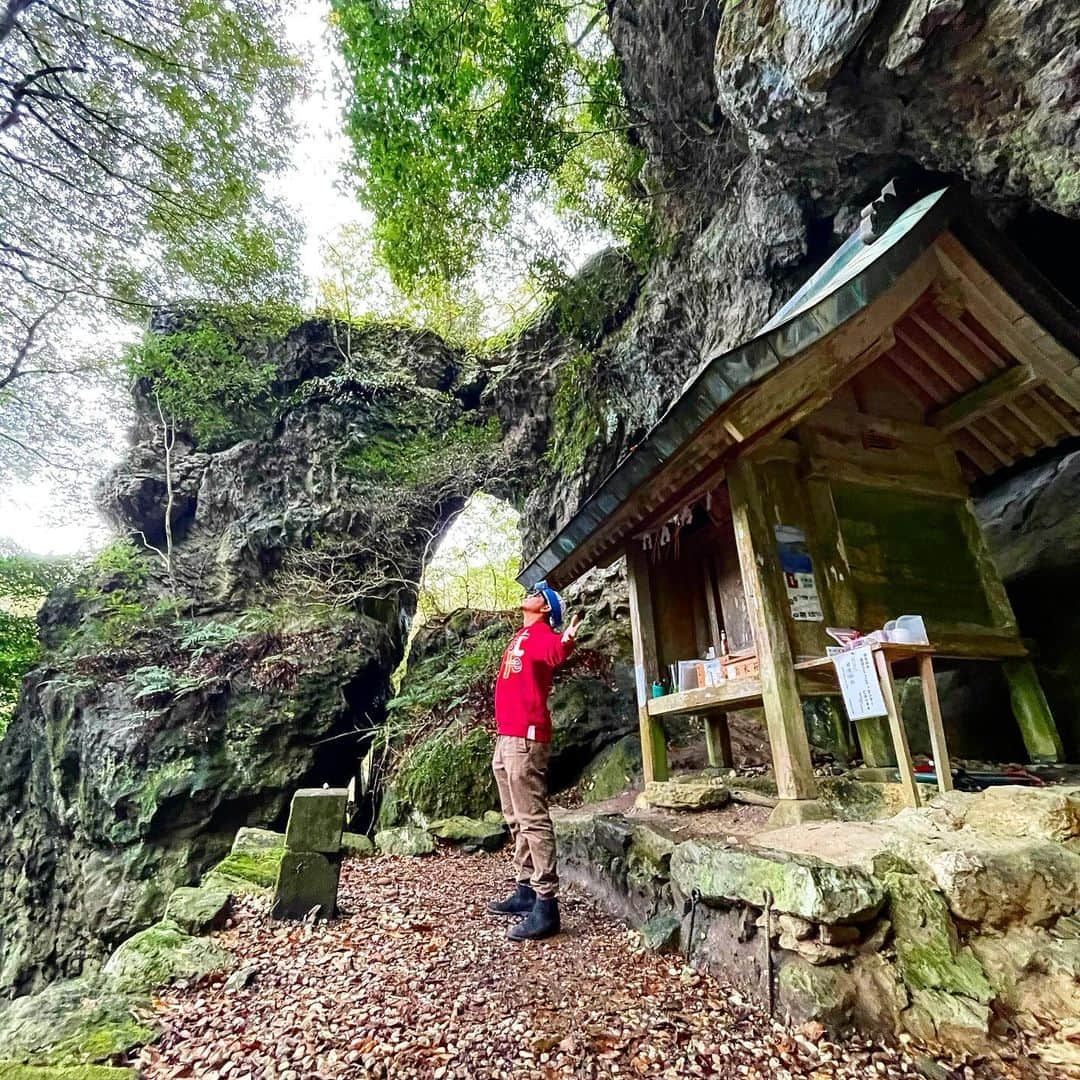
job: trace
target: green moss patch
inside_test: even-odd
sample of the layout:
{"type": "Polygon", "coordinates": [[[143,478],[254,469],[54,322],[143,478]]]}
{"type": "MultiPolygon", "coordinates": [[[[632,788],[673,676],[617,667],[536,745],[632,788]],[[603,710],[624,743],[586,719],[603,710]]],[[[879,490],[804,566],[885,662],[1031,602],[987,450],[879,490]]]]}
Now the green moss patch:
{"type": "Polygon", "coordinates": [[[0,1080],[134,1080],[137,1074],[133,1070],[106,1066],[85,1065],[65,1066],[30,1066],[12,1062],[0,1062],[0,1080]]]}
{"type": "Polygon", "coordinates": [[[104,973],[115,980],[118,986],[131,990],[151,990],[181,978],[196,980],[214,972],[225,970],[232,964],[232,954],[208,939],[193,937],[171,924],[160,923],[133,936],[119,946],[106,963],[104,973]]]}
{"type": "Polygon", "coordinates": [[[233,895],[259,894],[273,888],[284,851],[284,847],[248,854],[232,853],[210,870],[203,880],[204,887],[224,890],[233,895]]]}
{"type": "Polygon", "coordinates": [[[104,976],[87,976],[54,983],[37,995],[18,999],[0,1011],[0,1044],[6,1057],[38,1065],[79,1066],[112,1061],[156,1039],[158,1032],[151,1022],[143,1018],[151,1014],[151,1002],[145,994],[125,990],[104,976]]]}

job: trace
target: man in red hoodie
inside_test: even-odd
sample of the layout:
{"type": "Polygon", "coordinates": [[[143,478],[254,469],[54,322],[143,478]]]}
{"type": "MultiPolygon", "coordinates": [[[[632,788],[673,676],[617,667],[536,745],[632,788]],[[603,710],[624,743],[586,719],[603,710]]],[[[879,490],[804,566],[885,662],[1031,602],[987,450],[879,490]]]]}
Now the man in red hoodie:
{"type": "Polygon", "coordinates": [[[582,615],[575,616],[567,630],[561,634],[562,604],[559,594],[540,581],[522,601],[523,627],[515,633],[505,652],[495,687],[496,745],[493,766],[503,812],[511,833],[517,888],[508,899],[488,905],[491,913],[528,916],[508,930],[507,937],[516,941],[540,939],[560,932],[555,837],[548,806],[547,770],[550,755],[551,719],[548,704],[554,670],[566,661],[571,653],[582,615]]]}

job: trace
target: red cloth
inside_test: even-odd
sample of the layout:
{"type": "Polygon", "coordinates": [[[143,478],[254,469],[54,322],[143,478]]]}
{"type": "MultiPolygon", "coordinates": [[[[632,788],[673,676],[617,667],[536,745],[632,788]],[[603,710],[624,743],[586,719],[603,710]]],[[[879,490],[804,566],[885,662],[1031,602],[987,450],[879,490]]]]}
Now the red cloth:
{"type": "Polygon", "coordinates": [[[498,734],[533,739],[544,744],[551,741],[551,720],[548,705],[554,670],[568,659],[573,649],[573,638],[565,639],[542,620],[516,632],[504,653],[495,688],[495,714],[498,734]]]}

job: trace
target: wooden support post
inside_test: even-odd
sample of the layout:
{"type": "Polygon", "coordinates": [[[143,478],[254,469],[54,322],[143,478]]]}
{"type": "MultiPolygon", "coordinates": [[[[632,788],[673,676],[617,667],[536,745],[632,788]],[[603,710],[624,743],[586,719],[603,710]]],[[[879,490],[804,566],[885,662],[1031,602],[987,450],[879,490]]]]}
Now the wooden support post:
{"type": "Polygon", "coordinates": [[[1013,661],[1003,664],[1004,673],[1009,683],[1012,707],[1028,754],[1033,763],[1059,763],[1065,760],[1062,742],[1034,665],[1029,661],[1013,661]]]}
{"type": "Polygon", "coordinates": [[[865,766],[872,768],[888,768],[897,765],[888,720],[882,717],[870,717],[855,721],[860,752],[865,766]]]}
{"type": "Polygon", "coordinates": [[[918,791],[905,729],[898,708],[890,665],[883,652],[875,649],[874,656],[880,684],[885,703],[894,745],[901,782],[908,804],[913,807],[918,807],[920,803],[918,791]]]}
{"type": "Polygon", "coordinates": [[[731,768],[733,764],[728,718],[726,713],[710,713],[705,715],[704,721],[708,762],[711,767],[731,768]]]}
{"type": "Polygon", "coordinates": [[[815,799],[817,791],[786,625],[786,600],[777,561],[776,544],[765,518],[753,465],[744,459],[735,463],[729,471],[729,488],[737,550],[759,665],[762,695],[778,792],[781,799],[794,800],[815,799]]]}
{"type": "Polygon", "coordinates": [[[919,672],[927,718],[935,768],[937,773],[939,790],[945,792],[953,789],[950,759],[943,725],[932,660],[930,655],[921,655],[918,659],[919,672]]]}
{"type": "Polygon", "coordinates": [[[646,782],[668,779],[668,768],[665,737],[661,724],[649,715],[647,710],[651,684],[659,676],[659,664],[655,636],[655,623],[647,557],[638,545],[632,543],[626,556],[631,625],[639,715],[639,726],[644,778],[646,782]]]}

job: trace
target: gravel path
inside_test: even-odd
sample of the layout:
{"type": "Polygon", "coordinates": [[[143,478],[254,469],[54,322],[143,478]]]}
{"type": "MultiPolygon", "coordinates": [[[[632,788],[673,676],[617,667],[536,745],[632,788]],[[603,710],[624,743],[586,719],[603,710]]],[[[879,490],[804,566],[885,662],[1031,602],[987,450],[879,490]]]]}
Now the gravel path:
{"type": "Polygon", "coordinates": [[[158,1000],[165,1036],[140,1059],[147,1080],[185,1077],[284,1080],[342,1077],[431,1078],[681,1077],[794,1078],[917,1076],[922,1069],[939,1077],[1023,1076],[1011,1066],[1005,1075],[987,1066],[945,1069],[868,1042],[830,1043],[815,1024],[789,1033],[733,991],[700,974],[684,972],[678,959],[636,952],[635,937],[581,893],[570,892],[562,899],[564,934],[547,942],[516,945],[504,939],[505,921],[484,913],[488,899],[506,892],[507,857],[446,853],[426,859],[373,859],[347,862],[342,875],[342,919],[312,926],[268,920],[263,901],[244,901],[221,938],[251,975],[246,987],[229,989],[223,978],[169,990],[158,1000]]]}

